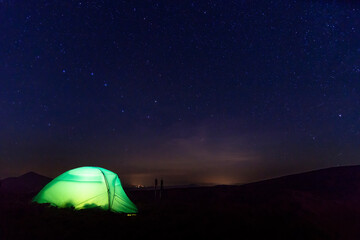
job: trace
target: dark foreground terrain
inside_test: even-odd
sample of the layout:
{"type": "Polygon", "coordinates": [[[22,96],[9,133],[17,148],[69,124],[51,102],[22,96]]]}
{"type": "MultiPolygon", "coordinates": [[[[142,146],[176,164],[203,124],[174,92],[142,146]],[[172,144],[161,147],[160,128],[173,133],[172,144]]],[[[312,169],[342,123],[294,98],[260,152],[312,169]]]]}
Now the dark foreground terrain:
{"type": "Polygon", "coordinates": [[[2,180],[0,204],[0,239],[93,239],[97,238],[110,239],[184,239],[192,238],[205,239],[360,239],[360,166],[351,166],[326,169],[300,174],[239,186],[225,186],[167,189],[161,201],[154,201],[154,192],[150,190],[127,191],[128,195],[138,207],[140,211],[136,216],[129,216],[96,210],[88,210],[74,211],[70,209],[60,209],[31,203],[31,199],[34,195],[49,179],[32,173],[16,178],[2,180]],[[14,186],[20,190],[14,192],[14,186]]]}

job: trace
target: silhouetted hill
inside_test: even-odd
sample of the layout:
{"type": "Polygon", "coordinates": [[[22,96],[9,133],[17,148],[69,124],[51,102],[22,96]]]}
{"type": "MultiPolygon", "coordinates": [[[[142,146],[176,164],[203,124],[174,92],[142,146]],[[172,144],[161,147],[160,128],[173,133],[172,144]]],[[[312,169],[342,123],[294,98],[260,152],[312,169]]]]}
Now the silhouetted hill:
{"type": "MultiPolygon", "coordinates": [[[[244,232],[250,231],[249,235],[260,237],[256,229],[266,230],[274,234],[280,239],[284,239],[281,234],[289,239],[360,239],[360,191],[360,166],[346,166],[318,170],[276,178],[238,186],[227,186],[203,187],[183,189],[167,189],[165,198],[162,202],[170,212],[174,213],[174,209],[186,209],[190,214],[199,213],[205,216],[209,212],[221,218],[231,226],[227,219],[235,219],[245,225],[250,224],[244,232]],[[254,234],[251,229],[255,230],[254,234]]],[[[145,198],[154,199],[151,191],[146,193],[141,191],[134,194],[134,201],[145,202],[145,198]],[[148,196],[141,196],[141,194],[148,194],[148,196]]]]}
{"type": "Polygon", "coordinates": [[[34,172],[29,172],[25,174],[18,177],[11,177],[1,180],[0,190],[3,192],[8,192],[21,194],[22,193],[36,193],[44,187],[47,183],[51,181],[51,178],[38,174],[34,172]]]}
{"type": "MultiPolygon", "coordinates": [[[[213,239],[227,239],[235,235],[245,239],[360,239],[360,166],[350,166],[324,169],[281,177],[238,186],[228,186],[169,188],[164,191],[161,199],[155,199],[154,191],[148,189],[132,191],[127,190],[127,195],[137,205],[139,212],[136,217],[129,218],[125,215],[93,210],[74,211],[70,209],[59,209],[30,202],[35,193],[27,194],[23,197],[15,195],[5,195],[0,201],[0,211],[4,217],[0,219],[0,226],[3,226],[5,239],[22,239],[27,238],[46,239],[50,236],[57,236],[53,239],[100,236],[98,237],[116,237],[120,231],[123,238],[140,239],[147,237],[162,239],[184,239],[190,237],[213,239]]],[[[34,173],[30,173],[16,178],[9,178],[6,182],[14,188],[23,187],[24,182],[34,182],[39,181],[37,186],[43,185],[51,179],[34,173]]]]}

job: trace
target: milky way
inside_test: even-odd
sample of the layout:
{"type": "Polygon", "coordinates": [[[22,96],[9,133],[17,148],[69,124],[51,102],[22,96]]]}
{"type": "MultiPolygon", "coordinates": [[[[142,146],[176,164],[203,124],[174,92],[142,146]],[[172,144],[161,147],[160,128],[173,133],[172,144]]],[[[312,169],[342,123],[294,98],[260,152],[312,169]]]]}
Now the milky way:
{"type": "Polygon", "coordinates": [[[155,176],[167,179],[169,184],[198,183],[238,183],[318,168],[359,163],[360,123],[360,8],[356,1],[298,1],[292,0],[214,1],[60,1],[19,0],[0,2],[0,177],[18,175],[31,170],[45,175],[54,176],[70,168],[87,165],[94,165],[111,169],[132,184],[149,184],[155,176]]]}

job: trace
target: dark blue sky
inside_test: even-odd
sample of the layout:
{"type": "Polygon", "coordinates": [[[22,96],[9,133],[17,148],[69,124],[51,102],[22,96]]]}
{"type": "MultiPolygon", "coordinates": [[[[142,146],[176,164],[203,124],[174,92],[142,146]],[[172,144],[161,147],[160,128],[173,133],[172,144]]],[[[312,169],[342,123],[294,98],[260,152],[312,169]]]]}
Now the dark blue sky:
{"type": "Polygon", "coordinates": [[[360,125],[360,7],[355,1],[244,0],[240,1],[77,1],[1,0],[0,8],[0,177],[15,175],[32,170],[52,177],[70,168],[87,165],[101,166],[117,172],[127,183],[149,185],[154,177],[163,177],[171,184],[194,183],[239,183],[318,168],[359,163],[360,125]]]}

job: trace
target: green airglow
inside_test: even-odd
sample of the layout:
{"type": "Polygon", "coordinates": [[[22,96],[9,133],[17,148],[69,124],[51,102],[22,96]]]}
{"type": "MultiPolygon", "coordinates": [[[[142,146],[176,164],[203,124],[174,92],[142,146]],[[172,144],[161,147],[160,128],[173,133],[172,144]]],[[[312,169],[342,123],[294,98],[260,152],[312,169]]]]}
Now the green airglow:
{"type": "Polygon", "coordinates": [[[101,167],[82,167],[70,170],[58,176],[45,186],[35,197],[32,201],[39,203],[47,203],[60,208],[72,207],[76,209],[99,208],[115,212],[132,213],[137,213],[137,208],[127,196],[121,185],[120,178],[114,173],[101,167]]]}

